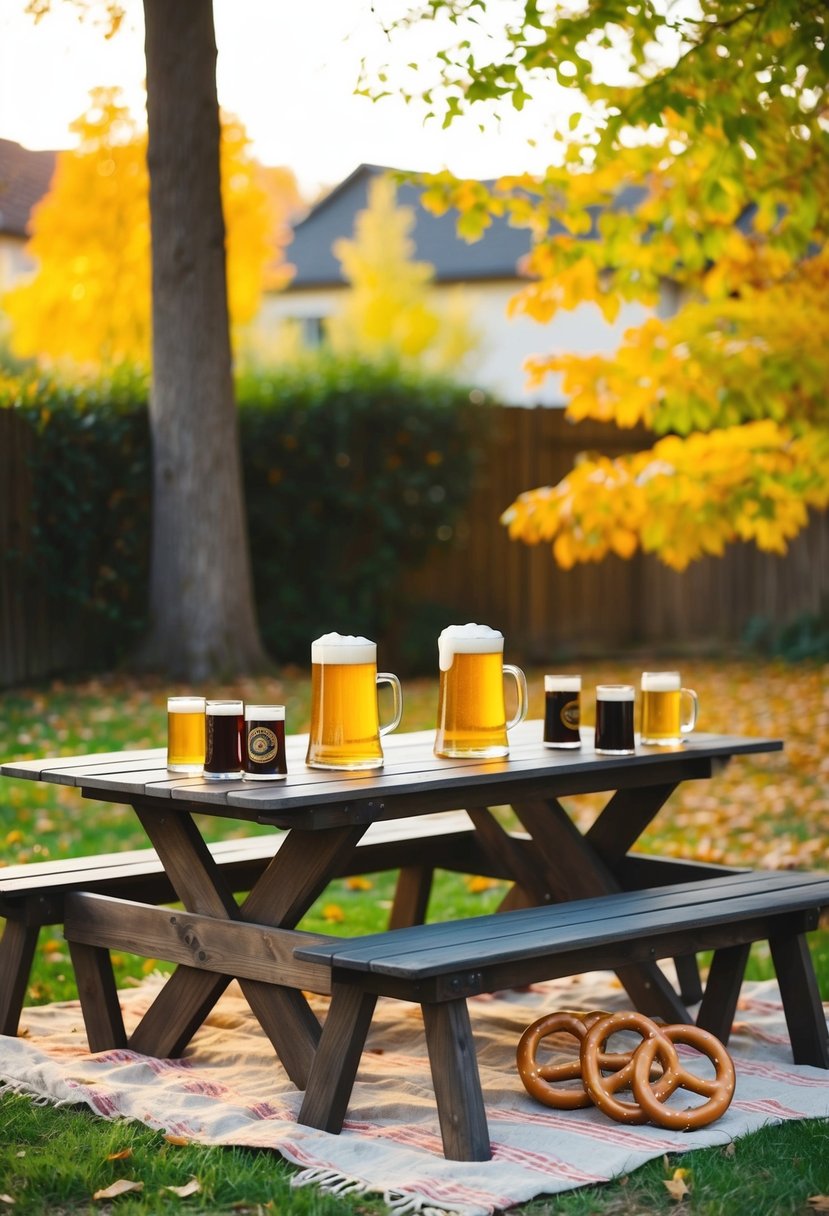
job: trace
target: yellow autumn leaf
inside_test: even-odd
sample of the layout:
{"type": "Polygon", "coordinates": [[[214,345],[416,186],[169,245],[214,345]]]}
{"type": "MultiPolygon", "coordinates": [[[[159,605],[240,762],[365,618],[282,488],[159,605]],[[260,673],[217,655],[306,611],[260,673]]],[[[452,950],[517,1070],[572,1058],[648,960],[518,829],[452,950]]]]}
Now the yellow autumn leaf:
{"type": "Polygon", "coordinates": [[[186,1198],[192,1195],[200,1193],[201,1187],[197,1178],[193,1177],[187,1183],[180,1186],[168,1185],[163,1186],[162,1189],[176,1195],[180,1198],[186,1198]]]}
{"type": "Polygon", "coordinates": [[[133,1154],[133,1150],[128,1147],[117,1152],[107,1155],[106,1160],[110,1161],[126,1159],[130,1158],[133,1154]]]}
{"type": "Polygon", "coordinates": [[[345,919],[344,913],[341,907],[336,904],[330,903],[323,906],[321,914],[324,920],[333,923],[342,923],[345,919]]]}
{"type": "Polygon", "coordinates": [[[350,877],[345,880],[346,889],[358,891],[367,891],[373,889],[373,884],[367,877],[360,875],[356,875],[350,877]]]}

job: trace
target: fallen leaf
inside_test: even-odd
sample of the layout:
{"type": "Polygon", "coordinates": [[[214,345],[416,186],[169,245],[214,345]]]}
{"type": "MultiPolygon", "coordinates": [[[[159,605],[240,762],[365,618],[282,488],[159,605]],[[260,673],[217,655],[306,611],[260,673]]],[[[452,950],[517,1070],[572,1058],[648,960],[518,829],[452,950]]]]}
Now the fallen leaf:
{"type": "Polygon", "coordinates": [[[373,883],[367,877],[356,875],[345,880],[346,889],[358,891],[368,891],[373,889],[373,883]]]}
{"type": "Polygon", "coordinates": [[[733,1158],[736,1154],[736,1145],[734,1141],[731,1141],[723,1148],[722,1155],[727,1158],[733,1158]]]}
{"type": "Polygon", "coordinates": [[[324,920],[334,923],[339,923],[343,922],[345,918],[342,910],[337,904],[326,904],[322,910],[322,916],[324,920]]]}
{"type": "Polygon", "coordinates": [[[184,1198],[200,1192],[200,1184],[196,1177],[192,1177],[189,1182],[181,1186],[164,1186],[163,1189],[172,1193],[181,1198],[184,1198]]]}
{"type": "Polygon", "coordinates": [[[690,1194],[690,1189],[686,1183],[685,1178],[690,1176],[690,1171],[683,1168],[679,1168],[674,1170],[672,1178],[668,1180],[663,1180],[663,1184],[666,1188],[671,1196],[676,1201],[681,1201],[685,1195],[690,1194]]]}
{"type": "Polygon", "coordinates": [[[816,1195],[808,1198],[807,1203],[812,1211],[819,1212],[829,1212],[829,1195],[816,1195]]]}
{"type": "Polygon", "coordinates": [[[0,1202],[8,1205],[12,1205],[16,1202],[12,1197],[4,1193],[0,1195],[0,1202]]]}
{"type": "Polygon", "coordinates": [[[143,1182],[136,1181],[125,1179],[119,1179],[106,1188],[95,1192],[93,1195],[93,1200],[108,1199],[115,1198],[126,1193],[143,1191],[144,1186],[143,1182]]]}
{"type": "Polygon", "coordinates": [[[115,1153],[109,1154],[105,1160],[112,1161],[126,1159],[131,1157],[133,1151],[131,1148],[127,1147],[115,1153]]]}
{"type": "Polygon", "coordinates": [[[179,1146],[187,1146],[190,1142],[186,1137],[179,1135],[171,1134],[167,1134],[163,1137],[168,1144],[179,1146]]]}

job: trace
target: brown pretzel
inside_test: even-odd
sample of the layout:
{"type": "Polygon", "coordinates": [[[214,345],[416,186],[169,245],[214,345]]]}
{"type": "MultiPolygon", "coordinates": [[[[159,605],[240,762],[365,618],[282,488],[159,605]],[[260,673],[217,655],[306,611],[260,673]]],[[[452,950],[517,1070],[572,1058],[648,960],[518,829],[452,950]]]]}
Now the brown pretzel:
{"type": "MultiPolygon", "coordinates": [[[[645,1124],[650,1116],[639,1103],[625,1102],[615,1097],[617,1091],[630,1087],[637,1053],[648,1039],[654,1038],[658,1040],[662,1049],[660,1059],[664,1069],[669,1068],[668,1074],[659,1078],[651,1091],[660,1102],[676,1088],[672,1078],[679,1068],[678,1057],[672,1042],[663,1035],[664,1028],[645,1016],[635,1012],[617,1012],[595,1021],[582,1039],[580,1049],[582,1077],[586,1092],[597,1107],[617,1121],[629,1124],[645,1124]],[[622,1030],[630,1030],[639,1033],[643,1041],[631,1055],[627,1066],[604,1077],[602,1071],[603,1047],[611,1035],[622,1030]]],[[[646,1075],[650,1078],[650,1063],[646,1075]]]]}
{"type": "Polygon", "coordinates": [[[631,1087],[637,1102],[652,1123],[673,1130],[695,1130],[706,1125],[724,1113],[733,1099],[735,1084],[735,1072],[733,1063],[723,1044],[714,1036],[700,1027],[688,1024],[660,1027],[660,1036],[646,1039],[634,1053],[631,1087]],[[715,1078],[710,1080],[701,1079],[666,1057],[665,1040],[694,1047],[714,1064],[715,1078]],[[680,1110],[664,1106],[661,1091],[669,1083],[671,1093],[680,1088],[707,1097],[707,1102],[680,1110]],[[649,1082],[651,1067],[657,1055],[663,1066],[659,1097],[649,1082]]]}
{"type": "MultiPolygon", "coordinates": [[[[578,1088],[553,1088],[558,1082],[580,1079],[582,1075],[580,1057],[554,1064],[538,1064],[537,1052],[542,1039],[560,1032],[569,1034],[581,1042],[588,1030],[595,1022],[608,1016],[604,1011],[588,1011],[562,1010],[542,1017],[528,1027],[521,1037],[517,1051],[517,1067],[523,1083],[530,1095],[543,1104],[559,1109],[577,1109],[591,1105],[591,1098],[582,1085],[578,1088]]],[[[630,1053],[616,1054],[602,1053],[602,1068],[615,1071],[632,1065],[630,1053]]]]}

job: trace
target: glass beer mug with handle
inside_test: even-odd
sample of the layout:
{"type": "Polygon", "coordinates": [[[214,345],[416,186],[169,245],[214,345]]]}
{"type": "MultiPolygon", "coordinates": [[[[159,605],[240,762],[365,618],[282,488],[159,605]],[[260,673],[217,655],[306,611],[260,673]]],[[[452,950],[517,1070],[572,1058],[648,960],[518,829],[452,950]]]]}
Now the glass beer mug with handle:
{"type": "Polygon", "coordinates": [[[487,626],[470,623],[446,627],[439,637],[439,689],[438,720],[434,751],[438,757],[462,757],[503,758],[509,753],[507,732],[525,718],[528,704],[526,677],[521,669],[503,662],[504,637],[500,632],[487,626]],[[513,719],[506,721],[504,686],[504,674],[514,679],[517,695],[517,707],[513,719]]]}
{"type": "Polygon", "coordinates": [[[641,743],[653,746],[676,746],[682,743],[684,736],[695,729],[698,713],[698,696],[693,689],[682,687],[679,671],[643,672],[641,679],[642,705],[641,710],[641,743]]]}
{"type": "Polygon", "coordinates": [[[329,633],[314,641],[311,646],[312,684],[311,718],[306,762],[309,767],[334,770],[356,770],[382,767],[384,761],[380,737],[398,727],[402,714],[402,692],[398,676],[376,670],[376,644],[366,638],[329,633]],[[385,682],[391,686],[394,698],[392,720],[381,727],[379,720],[377,687],[385,682]]]}

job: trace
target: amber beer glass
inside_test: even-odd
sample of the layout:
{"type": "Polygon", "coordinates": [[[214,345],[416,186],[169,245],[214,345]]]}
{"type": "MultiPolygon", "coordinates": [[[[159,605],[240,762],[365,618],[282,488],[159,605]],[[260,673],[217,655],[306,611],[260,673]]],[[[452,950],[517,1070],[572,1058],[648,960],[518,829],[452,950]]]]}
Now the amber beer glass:
{"type": "Polygon", "coordinates": [[[439,637],[439,686],[438,719],[434,750],[436,756],[495,758],[507,756],[509,751],[507,733],[526,716],[528,698],[525,674],[520,668],[503,663],[504,638],[500,632],[487,626],[471,623],[446,627],[439,637]],[[517,707],[513,719],[506,721],[504,675],[513,678],[517,695],[517,707]]]}
{"type": "Polygon", "coordinates": [[[205,698],[195,696],[174,696],[167,699],[168,744],[167,749],[167,767],[170,772],[193,773],[200,774],[203,769],[205,753],[205,698]]]}
{"type": "Polygon", "coordinates": [[[578,748],[581,743],[579,730],[580,714],[581,675],[544,675],[545,694],[544,745],[551,748],[578,748]]]}
{"type": "Polygon", "coordinates": [[[633,754],[635,750],[634,719],[635,690],[632,685],[609,684],[596,686],[596,699],[595,750],[599,754],[620,755],[633,754]]]}
{"type": "Polygon", "coordinates": [[[402,692],[398,676],[376,670],[376,643],[362,637],[329,633],[314,641],[311,647],[312,680],[311,697],[311,719],[306,763],[313,768],[340,770],[374,769],[382,766],[384,761],[380,738],[398,726],[402,715],[402,692]],[[380,726],[377,687],[385,683],[391,686],[394,699],[391,722],[380,726]]]}
{"type": "Polygon", "coordinates": [[[238,779],[242,777],[242,754],[244,719],[244,708],[242,700],[207,700],[205,709],[206,717],[206,743],[204,769],[204,777],[208,780],[238,779]]]}
{"type": "Polygon", "coordinates": [[[244,776],[245,780],[283,780],[287,774],[285,739],[285,705],[273,705],[247,704],[244,711],[245,725],[245,744],[243,758],[244,776]]]}
{"type": "Polygon", "coordinates": [[[662,672],[643,672],[641,679],[642,702],[641,715],[641,742],[648,745],[665,746],[675,746],[683,743],[683,737],[695,728],[698,712],[698,698],[695,690],[681,686],[680,672],[675,671],[662,672]]]}

